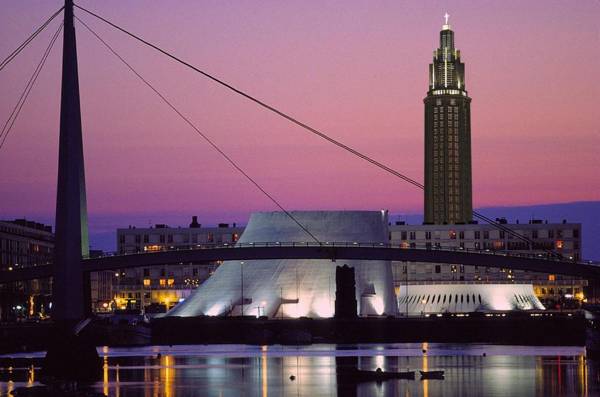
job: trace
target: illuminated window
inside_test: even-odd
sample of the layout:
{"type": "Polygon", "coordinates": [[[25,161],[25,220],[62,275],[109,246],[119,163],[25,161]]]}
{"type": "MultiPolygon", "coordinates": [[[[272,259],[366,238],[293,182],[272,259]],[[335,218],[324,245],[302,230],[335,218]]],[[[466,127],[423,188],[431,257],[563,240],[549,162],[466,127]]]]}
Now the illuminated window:
{"type": "Polygon", "coordinates": [[[563,249],[564,243],[562,240],[557,240],[555,244],[556,245],[556,249],[563,249]]]}
{"type": "Polygon", "coordinates": [[[144,279],[143,281],[143,285],[146,286],[146,287],[151,285],[151,280],[149,279],[144,279]]]}
{"type": "Polygon", "coordinates": [[[174,281],[176,280],[170,278],[170,279],[167,280],[167,284],[170,286],[174,285],[174,281]]]}
{"type": "Polygon", "coordinates": [[[239,238],[239,237],[238,233],[233,233],[232,236],[232,242],[237,242],[239,238]]]}
{"type": "Polygon", "coordinates": [[[504,242],[502,241],[494,241],[493,244],[493,248],[496,249],[504,249],[504,242]]]}
{"type": "Polygon", "coordinates": [[[160,279],[159,282],[160,286],[165,286],[166,284],[166,280],[164,279],[160,279]]]}
{"type": "Polygon", "coordinates": [[[548,276],[548,280],[550,281],[554,281],[556,280],[556,276],[553,274],[549,274],[548,276]]]}

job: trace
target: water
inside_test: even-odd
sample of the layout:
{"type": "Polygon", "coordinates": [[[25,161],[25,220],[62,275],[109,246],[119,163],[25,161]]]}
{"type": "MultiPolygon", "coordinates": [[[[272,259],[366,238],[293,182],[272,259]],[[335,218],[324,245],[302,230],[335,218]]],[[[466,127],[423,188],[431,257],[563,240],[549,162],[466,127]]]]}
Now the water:
{"type": "MultiPolygon", "coordinates": [[[[600,363],[585,359],[584,347],[544,347],[454,344],[407,344],[316,345],[298,347],[282,346],[214,345],[162,346],[135,348],[97,348],[104,361],[103,380],[93,385],[95,391],[111,396],[126,397],[251,396],[542,396],[600,396],[600,363]],[[416,380],[391,380],[379,383],[375,382],[355,383],[340,379],[339,374],[353,367],[365,370],[405,371],[406,369],[445,370],[445,380],[419,380],[418,371],[416,380]]],[[[17,387],[37,385],[36,374],[43,353],[11,355],[22,358],[18,368],[7,369],[6,358],[0,357],[0,396],[17,387]]]]}

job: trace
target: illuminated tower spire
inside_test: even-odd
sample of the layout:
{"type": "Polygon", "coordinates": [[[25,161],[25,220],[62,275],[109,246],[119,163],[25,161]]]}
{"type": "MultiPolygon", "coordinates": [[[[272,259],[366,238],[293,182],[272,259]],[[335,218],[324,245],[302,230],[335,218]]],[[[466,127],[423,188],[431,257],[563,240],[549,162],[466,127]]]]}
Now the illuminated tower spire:
{"type": "Polygon", "coordinates": [[[446,12],[444,16],[445,22],[442,28],[444,30],[450,30],[450,24],[449,26],[448,22],[450,15],[446,12]]]}
{"type": "Polygon", "coordinates": [[[433,61],[429,66],[429,89],[425,100],[425,223],[440,224],[469,223],[472,219],[471,145],[470,116],[470,98],[466,90],[465,79],[465,68],[460,58],[460,51],[455,48],[454,33],[448,23],[449,16],[446,12],[440,36],[439,47],[433,53],[433,61]]]}

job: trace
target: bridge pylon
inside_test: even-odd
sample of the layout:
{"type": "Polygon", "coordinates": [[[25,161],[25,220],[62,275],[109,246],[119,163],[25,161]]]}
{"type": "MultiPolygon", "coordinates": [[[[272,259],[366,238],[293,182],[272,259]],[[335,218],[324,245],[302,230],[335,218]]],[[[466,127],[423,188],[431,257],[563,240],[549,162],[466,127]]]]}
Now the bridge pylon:
{"type": "Polygon", "coordinates": [[[87,212],[83,147],[77,60],[76,40],[73,11],[73,0],[65,0],[64,17],[64,28],[60,124],[58,172],[55,230],[55,243],[52,317],[60,321],[76,321],[82,319],[89,309],[85,289],[84,273],[81,266],[81,259],[89,256],[87,212]]]}

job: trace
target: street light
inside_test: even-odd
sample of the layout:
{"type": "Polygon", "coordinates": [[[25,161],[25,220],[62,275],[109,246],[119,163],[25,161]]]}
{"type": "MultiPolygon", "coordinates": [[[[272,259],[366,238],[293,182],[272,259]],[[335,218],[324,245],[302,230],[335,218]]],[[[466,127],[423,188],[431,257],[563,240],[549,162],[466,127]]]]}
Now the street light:
{"type": "Polygon", "coordinates": [[[241,315],[243,318],[244,312],[244,291],[243,286],[244,288],[243,281],[243,267],[244,263],[242,260],[240,263],[241,285],[241,315]]]}

